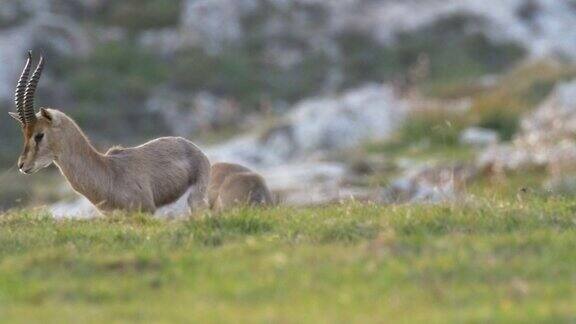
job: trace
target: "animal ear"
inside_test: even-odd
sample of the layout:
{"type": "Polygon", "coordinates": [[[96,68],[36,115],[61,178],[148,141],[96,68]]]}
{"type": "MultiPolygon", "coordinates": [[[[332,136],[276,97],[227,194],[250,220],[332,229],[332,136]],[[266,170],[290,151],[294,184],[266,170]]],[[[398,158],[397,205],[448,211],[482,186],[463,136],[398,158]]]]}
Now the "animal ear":
{"type": "Polygon", "coordinates": [[[20,118],[19,114],[14,112],[9,112],[9,115],[16,120],[22,125],[23,125],[23,123],[20,118]]]}
{"type": "Polygon", "coordinates": [[[48,120],[51,121],[53,120],[52,114],[46,109],[45,108],[41,108],[40,111],[42,116],[48,120]]]}

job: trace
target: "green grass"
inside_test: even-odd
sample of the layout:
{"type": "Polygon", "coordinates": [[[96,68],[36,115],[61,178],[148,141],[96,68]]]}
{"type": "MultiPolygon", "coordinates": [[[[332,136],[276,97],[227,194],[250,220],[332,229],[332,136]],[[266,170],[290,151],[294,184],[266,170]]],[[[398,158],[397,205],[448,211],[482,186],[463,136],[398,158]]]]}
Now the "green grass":
{"type": "Polygon", "coordinates": [[[11,212],[0,217],[0,318],[5,322],[257,322],[299,323],[304,322],[526,322],[576,321],[574,271],[576,264],[576,203],[562,199],[535,197],[527,202],[512,200],[488,201],[480,200],[464,205],[375,206],[354,203],[306,209],[237,210],[224,215],[176,221],[155,220],[143,215],[121,215],[90,221],[56,221],[38,212],[11,212]]]}
{"type": "Polygon", "coordinates": [[[359,156],[372,155],[382,155],[394,161],[405,159],[429,163],[436,162],[457,162],[472,161],[478,151],[473,147],[460,144],[460,136],[463,130],[468,126],[467,121],[464,116],[444,111],[429,110],[416,113],[412,115],[403,124],[392,138],[382,141],[375,141],[366,143],[359,152],[359,156]]]}

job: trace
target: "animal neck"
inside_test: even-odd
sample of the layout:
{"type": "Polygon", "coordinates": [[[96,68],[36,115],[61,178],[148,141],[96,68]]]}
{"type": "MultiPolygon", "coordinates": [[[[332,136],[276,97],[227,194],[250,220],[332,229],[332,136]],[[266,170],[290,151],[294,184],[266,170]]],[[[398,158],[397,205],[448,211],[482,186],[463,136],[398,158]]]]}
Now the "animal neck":
{"type": "Polygon", "coordinates": [[[105,201],[110,184],[109,170],[105,157],[94,148],[82,131],[71,119],[67,118],[61,128],[61,139],[57,155],[55,159],[55,163],[71,185],[76,191],[83,195],[96,205],[105,201]]]}

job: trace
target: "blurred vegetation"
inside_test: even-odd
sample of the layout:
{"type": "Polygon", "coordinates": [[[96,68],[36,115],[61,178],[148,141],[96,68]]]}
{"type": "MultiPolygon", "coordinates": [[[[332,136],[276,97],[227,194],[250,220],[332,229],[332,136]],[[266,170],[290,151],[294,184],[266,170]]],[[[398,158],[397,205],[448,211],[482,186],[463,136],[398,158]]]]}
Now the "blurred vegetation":
{"type": "Polygon", "coordinates": [[[63,72],[62,77],[70,87],[74,100],[78,104],[71,113],[83,127],[89,131],[94,130],[105,131],[107,139],[130,138],[142,139],[157,133],[167,132],[167,128],[163,123],[162,118],[144,108],[145,101],[152,89],[166,80],[168,71],[164,64],[147,51],[136,47],[133,43],[115,42],[100,45],[94,51],[91,56],[85,59],[72,59],[62,63],[65,66],[59,67],[63,72]]]}
{"type": "Polygon", "coordinates": [[[576,69],[568,65],[553,61],[539,61],[522,64],[495,79],[491,85],[485,86],[464,83],[457,87],[453,86],[446,87],[432,95],[444,99],[451,99],[470,98],[471,106],[469,111],[453,110],[449,107],[439,108],[425,108],[420,111],[414,111],[395,137],[386,146],[391,147],[409,147],[424,142],[433,147],[451,147],[458,146],[459,136],[464,129],[473,126],[494,130],[499,134],[502,140],[507,141],[511,139],[518,129],[520,120],[522,116],[532,110],[549,95],[557,83],[570,80],[576,77],[576,69]]]}
{"type": "Polygon", "coordinates": [[[223,96],[235,99],[245,111],[250,111],[258,108],[263,101],[276,100],[293,103],[300,99],[316,94],[321,90],[328,67],[325,63],[326,59],[321,55],[306,56],[300,63],[289,69],[281,69],[266,61],[262,53],[251,53],[249,49],[240,47],[235,47],[226,50],[220,55],[212,56],[199,49],[193,49],[179,53],[173,68],[172,81],[176,89],[182,91],[197,90],[205,90],[223,96]]]}
{"type": "Polygon", "coordinates": [[[513,43],[505,43],[497,44],[489,40],[483,35],[479,33],[470,33],[466,27],[470,24],[478,24],[477,18],[470,16],[453,16],[428,26],[423,27],[416,31],[397,35],[396,40],[391,46],[379,46],[366,35],[358,32],[345,33],[339,36],[340,44],[343,51],[343,56],[346,78],[345,86],[354,86],[367,80],[379,81],[391,80],[407,74],[409,70],[423,54],[429,61],[429,69],[426,86],[437,86],[441,84],[452,84],[474,79],[491,73],[502,73],[524,57],[524,50],[513,43]]]}
{"type": "MultiPolygon", "coordinates": [[[[33,48],[43,48],[50,59],[46,74],[52,83],[50,89],[41,85],[38,94],[40,103],[62,109],[71,114],[101,149],[113,144],[133,145],[153,137],[172,134],[172,128],[158,112],[152,112],[144,107],[156,89],[163,89],[190,96],[203,90],[237,104],[243,117],[259,111],[266,104],[281,111],[302,99],[328,92],[337,92],[371,82],[394,82],[409,76],[414,65],[423,57],[428,61],[422,75],[411,84],[423,95],[445,99],[469,98],[473,103],[469,114],[454,114],[441,110],[414,114],[390,142],[373,144],[371,150],[383,152],[388,156],[419,158],[449,156],[465,159],[473,157],[473,149],[460,146],[457,139],[464,128],[475,126],[496,130],[505,141],[511,139],[517,130],[520,116],[534,107],[547,96],[556,83],[576,77],[575,71],[567,65],[545,62],[521,64],[526,54],[517,44],[489,40],[472,27],[486,23],[475,17],[463,15],[450,17],[412,32],[394,35],[394,41],[388,45],[380,45],[370,35],[351,29],[332,36],[332,46],[324,46],[306,37],[305,30],[314,31],[324,29],[329,15],[322,6],[304,3],[276,6],[266,1],[256,10],[246,15],[241,22],[246,38],[239,43],[227,44],[219,51],[207,51],[191,45],[169,53],[142,46],[139,37],[143,32],[179,28],[182,0],[102,1],[89,6],[70,0],[54,1],[57,11],[82,20],[83,27],[95,34],[102,28],[118,28],[118,35],[104,40],[94,37],[93,48],[89,55],[82,57],[60,55],[39,39],[33,48]],[[295,53],[289,64],[279,64],[275,54],[286,52],[295,53]],[[271,18],[288,27],[271,33],[267,27],[271,18]]],[[[0,127],[0,135],[4,140],[0,154],[0,166],[6,168],[13,165],[21,148],[20,133],[16,124],[10,121],[0,127]]],[[[0,12],[0,27],[18,23],[8,18],[5,22],[0,12]]],[[[222,133],[229,135],[230,131],[223,126],[222,133]]],[[[205,138],[221,138],[211,134],[205,138]]],[[[237,122],[231,128],[238,129],[237,122]]]]}
{"type": "MultiPolygon", "coordinates": [[[[147,97],[155,87],[168,85],[177,91],[190,93],[206,91],[237,101],[243,110],[252,111],[259,108],[263,102],[281,102],[290,104],[323,91],[334,65],[342,65],[345,78],[335,90],[343,90],[366,82],[391,80],[405,74],[421,54],[426,54],[430,60],[430,75],[426,82],[433,84],[472,78],[500,71],[522,57],[522,50],[510,44],[494,45],[479,35],[466,35],[461,29],[470,17],[456,17],[410,34],[399,35],[397,43],[389,47],[379,46],[365,35],[352,33],[340,35],[337,40],[341,51],[342,62],[333,62],[330,57],[298,39],[281,34],[275,39],[256,31],[263,27],[252,20],[248,25],[250,38],[241,44],[231,45],[217,54],[208,53],[198,48],[190,48],[179,51],[172,57],[162,57],[137,45],[134,40],[127,40],[98,44],[91,55],[84,59],[71,59],[53,67],[56,75],[65,83],[70,85],[70,92],[78,104],[74,116],[89,129],[95,125],[100,130],[105,121],[106,136],[114,138],[130,138],[130,134],[151,135],[168,131],[157,118],[144,111],[143,106],[147,97]],[[271,43],[283,44],[290,48],[299,48],[303,53],[302,59],[288,68],[276,66],[267,57],[268,53],[265,45],[271,43]],[[128,129],[124,126],[128,120],[130,125],[128,129]]],[[[107,13],[113,16],[116,11],[123,12],[123,6],[131,6],[130,1],[107,13]]],[[[138,30],[147,28],[139,25],[138,30]]]]}
{"type": "Polygon", "coordinates": [[[43,172],[30,176],[26,176],[19,174],[15,167],[0,171],[0,212],[9,208],[20,208],[30,206],[42,205],[48,203],[53,203],[67,197],[69,195],[62,192],[62,176],[52,168],[43,172]]]}
{"type": "Polygon", "coordinates": [[[380,154],[397,160],[407,158],[422,161],[437,162],[470,161],[474,155],[475,150],[473,148],[461,145],[459,140],[461,132],[467,125],[466,117],[462,115],[458,116],[446,111],[441,110],[437,111],[432,110],[424,112],[416,112],[402,126],[392,139],[385,141],[373,142],[366,145],[366,154],[380,154]]]}
{"type": "MultiPolygon", "coordinates": [[[[502,71],[524,55],[514,44],[494,44],[481,35],[465,33],[466,25],[479,23],[472,17],[465,16],[449,18],[411,33],[398,34],[392,46],[379,45],[365,34],[349,31],[336,36],[335,41],[339,53],[336,57],[305,38],[296,30],[286,30],[278,34],[271,34],[264,28],[271,17],[290,26],[297,21],[306,23],[301,29],[317,30],[325,24],[327,15],[322,6],[310,4],[296,4],[286,7],[274,6],[266,2],[257,10],[244,17],[242,24],[248,38],[238,44],[229,44],[217,53],[207,52],[199,48],[184,48],[172,54],[159,53],[141,46],[137,39],[140,32],[178,27],[181,1],[134,0],[118,2],[109,0],[89,6],[63,0],[54,4],[57,11],[84,18],[86,26],[94,28],[115,26],[128,33],[126,37],[94,43],[93,51],[86,57],[65,57],[51,52],[49,44],[36,44],[35,48],[43,47],[51,59],[47,72],[54,81],[59,94],[55,95],[40,87],[40,97],[48,97],[52,106],[60,107],[70,113],[97,143],[118,143],[129,145],[154,136],[171,134],[170,127],[158,114],[145,109],[146,102],[155,89],[162,87],[189,94],[205,91],[235,101],[245,113],[260,109],[263,104],[282,107],[326,91],[338,91],[370,82],[392,81],[405,74],[423,53],[430,59],[430,74],[426,80],[429,85],[455,83],[488,74],[502,71]],[[270,56],[272,46],[298,52],[300,59],[287,66],[278,66],[270,56]]],[[[18,140],[11,141],[0,157],[0,165],[11,163],[19,149],[18,140]]],[[[9,128],[6,138],[15,139],[14,128],[9,128]]]]}
{"type": "Polygon", "coordinates": [[[0,10],[0,28],[8,28],[12,27],[25,20],[29,18],[29,14],[27,13],[22,2],[17,0],[4,0],[3,5],[4,10],[0,10]]]}
{"type": "Polygon", "coordinates": [[[531,110],[549,95],[551,91],[558,82],[566,81],[576,77],[576,68],[553,62],[544,61],[521,66],[500,78],[494,86],[485,89],[474,96],[471,117],[478,126],[498,131],[503,139],[509,140],[517,130],[521,115],[531,110]]]}
{"type": "Polygon", "coordinates": [[[121,1],[107,0],[100,5],[96,14],[96,22],[103,25],[121,27],[132,33],[150,29],[156,29],[176,26],[179,22],[182,0],[125,0],[121,1]]]}
{"type": "Polygon", "coordinates": [[[11,118],[8,118],[5,112],[12,110],[12,106],[5,106],[0,103],[0,111],[3,111],[4,113],[0,119],[0,138],[2,138],[0,153],[0,170],[16,165],[16,159],[22,148],[22,132],[18,123],[11,118]]]}
{"type": "MultiPolygon", "coordinates": [[[[54,12],[70,17],[81,20],[88,24],[117,27],[121,28],[131,33],[135,33],[145,30],[172,27],[176,26],[179,22],[182,5],[182,0],[124,0],[120,1],[110,0],[86,1],[67,0],[51,0],[47,6],[54,12]]],[[[18,3],[23,1],[15,0],[3,0],[5,1],[18,3]]]]}
{"type": "MultiPolygon", "coordinates": [[[[374,160],[379,162],[372,163],[370,173],[358,184],[372,186],[385,186],[398,177],[398,173],[406,163],[426,163],[427,165],[473,163],[480,149],[461,144],[460,139],[463,130],[472,126],[486,128],[496,131],[504,142],[510,140],[518,130],[521,117],[533,109],[547,97],[558,82],[570,80],[576,77],[576,69],[563,63],[555,61],[538,61],[521,64],[487,84],[465,82],[458,86],[453,85],[437,88],[435,95],[440,101],[430,100],[420,108],[411,112],[407,120],[390,140],[367,143],[360,151],[356,151],[352,156],[361,156],[360,161],[374,160]],[[469,110],[453,109],[451,99],[469,98],[471,104],[469,110]],[[442,106],[444,100],[446,105],[442,106]]],[[[529,188],[531,193],[542,195],[560,194],[573,195],[575,187],[571,177],[565,182],[549,184],[549,175],[546,170],[537,169],[500,175],[483,174],[471,183],[470,192],[485,196],[491,192],[498,198],[516,195],[523,188],[529,188]]],[[[355,161],[343,160],[354,165],[355,161]]]]}
{"type": "Polygon", "coordinates": [[[532,110],[546,98],[558,83],[572,80],[576,75],[576,68],[569,64],[553,60],[545,60],[543,61],[531,61],[520,64],[506,73],[493,77],[488,85],[483,85],[479,80],[463,82],[459,84],[439,83],[432,88],[428,88],[428,94],[435,97],[446,99],[470,98],[472,104],[471,109],[465,118],[457,117],[447,117],[445,121],[452,124],[460,125],[455,127],[460,129],[470,126],[476,126],[494,130],[498,132],[502,140],[510,140],[518,129],[521,116],[532,110]]]}

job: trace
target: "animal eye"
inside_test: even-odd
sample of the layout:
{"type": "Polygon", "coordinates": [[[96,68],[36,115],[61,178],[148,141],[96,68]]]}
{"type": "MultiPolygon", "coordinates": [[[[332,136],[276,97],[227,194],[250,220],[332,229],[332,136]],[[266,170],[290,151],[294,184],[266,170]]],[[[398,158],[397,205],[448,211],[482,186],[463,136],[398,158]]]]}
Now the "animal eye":
{"type": "Polygon", "coordinates": [[[36,142],[40,142],[43,139],[44,135],[43,133],[40,133],[36,134],[34,138],[36,142]]]}

